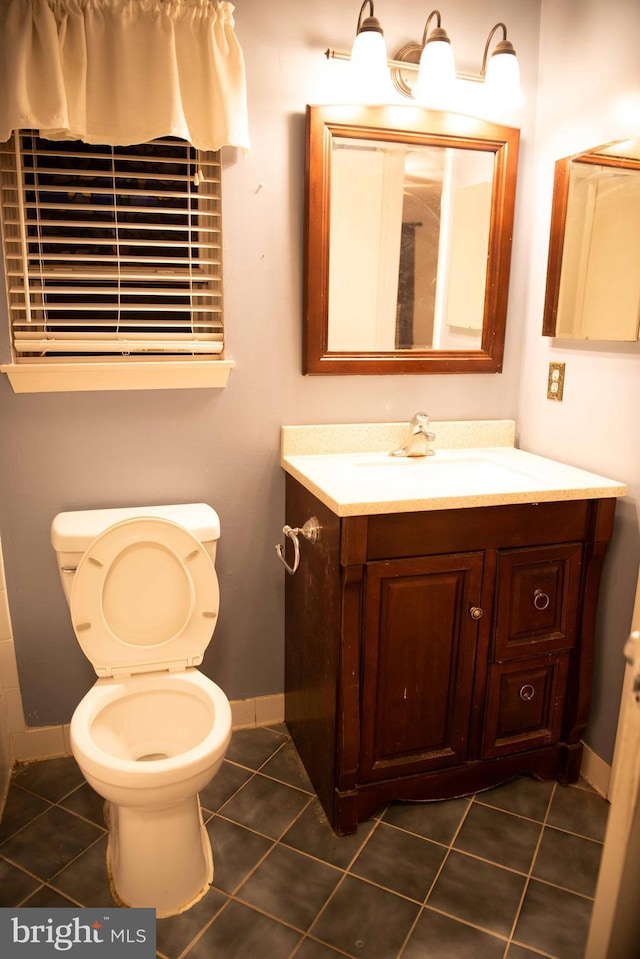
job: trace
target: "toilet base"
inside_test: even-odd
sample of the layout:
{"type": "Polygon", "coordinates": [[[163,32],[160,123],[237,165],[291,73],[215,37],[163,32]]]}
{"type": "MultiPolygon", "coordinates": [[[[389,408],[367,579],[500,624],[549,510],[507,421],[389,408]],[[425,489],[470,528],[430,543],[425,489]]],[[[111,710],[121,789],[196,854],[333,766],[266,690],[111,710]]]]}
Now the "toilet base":
{"type": "Polygon", "coordinates": [[[105,801],[105,820],[109,830],[107,853],[107,869],[112,897],[117,904],[122,906],[155,908],[158,919],[178,914],[190,908],[206,894],[213,880],[213,858],[209,838],[202,819],[199,797],[195,795],[173,806],[161,809],[137,808],[118,806],[109,801],[105,801]]]}

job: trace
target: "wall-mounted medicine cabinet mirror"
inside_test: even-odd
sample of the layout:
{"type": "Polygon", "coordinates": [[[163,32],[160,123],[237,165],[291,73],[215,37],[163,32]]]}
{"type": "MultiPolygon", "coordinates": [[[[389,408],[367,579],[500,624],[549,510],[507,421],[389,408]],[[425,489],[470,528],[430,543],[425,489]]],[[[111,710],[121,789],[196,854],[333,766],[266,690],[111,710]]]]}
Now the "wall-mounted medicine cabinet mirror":
{"type": "Polygon", "coordinates": [[[304,373],[341,374],[500,372],[503,358],[515,198],[519,130],[471,117],[401,105],[397,106],[309,106],[307,110],[304,373]]]}
{"type": "Polygon", "coordinates": [[[629,342],[638,340],[640,326],[640,139],[630,139],[609,144],[557,161],[555,168],[543,335],[579,339],[629,342]]]}

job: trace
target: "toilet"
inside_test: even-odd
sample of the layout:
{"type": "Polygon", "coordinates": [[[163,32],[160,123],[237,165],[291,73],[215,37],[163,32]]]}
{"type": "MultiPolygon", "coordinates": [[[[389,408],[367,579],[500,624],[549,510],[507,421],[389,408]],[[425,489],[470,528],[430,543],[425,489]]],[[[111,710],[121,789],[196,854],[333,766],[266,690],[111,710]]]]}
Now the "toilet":
{"type": "Polygon", "coordinates": [[[169,506],[94,510],[59,513],[52,522],[51,535],[76,637],[99,677],[72,714],[70,733],[72,752],[87,782],[105,799],[105,816],[109,832],[107,866],[112,894],[119,905],[155,908],[159,918],[187,910],[206,893],[213,879],[213,860],[208,835],[203,825],[198,794],[220,769],[231,735],[231,709],[225,693],[198,669],[215,628],[219,607],[219,590],[214,564],[220,525],[216,512],[204,503],[169,506]]]}

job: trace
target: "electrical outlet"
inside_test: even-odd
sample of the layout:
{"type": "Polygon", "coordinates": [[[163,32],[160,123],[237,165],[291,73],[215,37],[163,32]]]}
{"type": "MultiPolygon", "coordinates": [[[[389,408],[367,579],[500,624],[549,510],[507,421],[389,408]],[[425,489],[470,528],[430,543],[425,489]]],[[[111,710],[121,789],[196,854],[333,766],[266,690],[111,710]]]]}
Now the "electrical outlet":
{"type": "Polygon", "coordinates": [[[547,394],[548,399],[556,401],[562,401],[565,375],[565,363],[555,362],[550,362],[549,367],[547,394]]]}

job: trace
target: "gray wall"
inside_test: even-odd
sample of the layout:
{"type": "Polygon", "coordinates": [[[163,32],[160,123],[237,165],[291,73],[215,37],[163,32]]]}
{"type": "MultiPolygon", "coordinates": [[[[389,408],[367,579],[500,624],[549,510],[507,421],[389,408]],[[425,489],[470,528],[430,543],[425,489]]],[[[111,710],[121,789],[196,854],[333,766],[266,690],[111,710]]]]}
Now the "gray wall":
{"type": "MultiPolygon", "coordinates": [[[[49,540],[50,521],[59,510],[204,500],[218,509],[223,524],[217,564],[221,588],[221,616],[203,668],[234,699],[283,691],[283,572],[273,552],[284,522],[284,486],[279,464],[279,426],[285,423],[403,420],[422,407],[436,418],[519,417],[529,398],[520,388],[526,337],[538,341],[539,321],[531,291],[532,225],[536,223],[534,144],[540,5],[536,0],[456,0],[443,23],[454,43],[459,71],[478,72],[486,34],[496,21],[506,21],[520,60],[528,102],[511,122],[522,128],[521,152],[505,366],[502,375],[367,377],[302,377],[301,360],[304,109],[307,102],[325,102],[338,65],[322,57],[326,47],[350,48],[360,5],[328,0],[315,4],[291,0],[240,0],[236,8],[237,31],[247,62],[252,150],[245,158],[229,150],[224,156],[225,297],[229,355],[238,362],[226,390],[14,395],[5,377],[0,377],[0,524],[9,596],[27,723],[37,725],[65,723],[95,677],[74,639],[49,540]]],[[[421,36],[426,12],[410,0],[378,1],[375,11],[383,23],[390,51],[421,36]]],[[[537,202],[548,207],[548,195],[537,202]]]]}

